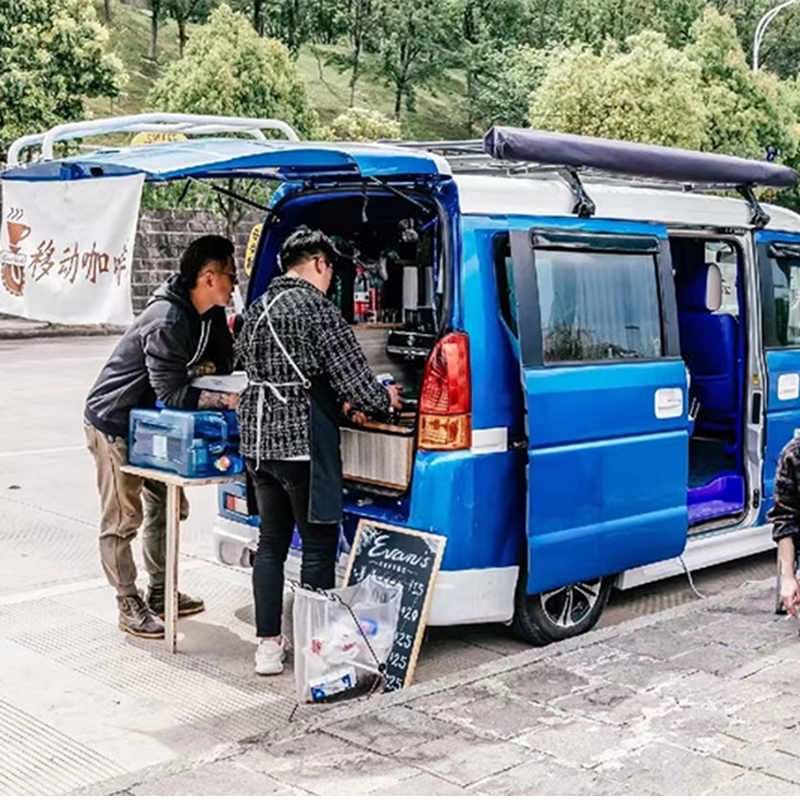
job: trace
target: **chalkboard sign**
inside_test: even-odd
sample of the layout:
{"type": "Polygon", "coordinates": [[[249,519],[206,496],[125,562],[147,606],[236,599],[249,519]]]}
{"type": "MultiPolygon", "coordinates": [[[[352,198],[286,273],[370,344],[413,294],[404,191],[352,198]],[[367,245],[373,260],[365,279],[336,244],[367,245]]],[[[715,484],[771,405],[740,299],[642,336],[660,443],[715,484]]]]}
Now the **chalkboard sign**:
{"type": "Polygon", "coordinates": [[[370,573],[383,580],[401,584],[403,591],[399,621],[393,647],[387,660],[385,692],[392,692],[410,685],[418,656],[433,594],[434,585],[446,543],[445,537],[361,519],[350,554],[345,583],[351,585],[360,582],[370,573]]]}

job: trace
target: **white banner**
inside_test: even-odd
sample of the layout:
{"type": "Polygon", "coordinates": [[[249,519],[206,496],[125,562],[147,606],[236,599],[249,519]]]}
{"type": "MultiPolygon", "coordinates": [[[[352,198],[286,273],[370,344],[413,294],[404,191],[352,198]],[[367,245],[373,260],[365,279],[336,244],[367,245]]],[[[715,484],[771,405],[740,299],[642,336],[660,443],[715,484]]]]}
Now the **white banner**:
{"type": "Polygon", "coordinates": [[[95,178],[70,181],[3,181],[2,204],[2,226],[0,230],[0,312],[30,319],[71,324],[126,324],[132,321],[131,276],[134,242],[144,175],[95,178]]]}

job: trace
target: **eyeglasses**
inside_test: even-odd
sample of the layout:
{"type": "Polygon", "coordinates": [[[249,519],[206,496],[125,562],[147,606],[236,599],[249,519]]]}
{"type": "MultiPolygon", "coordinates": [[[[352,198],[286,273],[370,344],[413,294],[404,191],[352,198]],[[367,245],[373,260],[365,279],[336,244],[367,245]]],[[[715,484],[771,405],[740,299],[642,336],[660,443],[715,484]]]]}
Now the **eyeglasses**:
{"type": "Polygon", "coordinates": [[[228,277],[231,281],[234,286],[238,285],[238,277],[235,270],[231,271],[225,270],[208,269],[199,274],[212,274],[222,275],[228,277]]]}
{"type": "Polygon", "coordinates": [[[321,256],[316,256],[317,259],[323,261],[326,269],[333,271],[334,269],[333,265],[327,257],[320,255],[321,256]]]}
{"type": "Polygon", "coordinates": [[[234,271],[220,270],[219,274],[226,276],[231,279],[232,284],[235,286],[238,284],[238,278],[236,272],[234,271]]]}

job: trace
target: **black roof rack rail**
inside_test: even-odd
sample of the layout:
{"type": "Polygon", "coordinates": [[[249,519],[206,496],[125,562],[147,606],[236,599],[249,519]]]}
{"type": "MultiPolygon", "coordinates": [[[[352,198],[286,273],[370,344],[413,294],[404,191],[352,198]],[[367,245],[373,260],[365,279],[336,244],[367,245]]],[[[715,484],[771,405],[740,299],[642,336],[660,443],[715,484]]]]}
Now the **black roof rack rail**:
{"type": "Polygon", "coordinates": [[[770,220],[753,193],[756,187],[786,188],[797,184],[797,174],[793,169],[773,162],[751,160],[725,155],[570,134],[498,126],[490,129],[482,140],[427,142],[392,142],[395,146],[432,152],[446,157],[455,174],[496,174],[528,178],[548,172],[566,182],[575,200],[573,212],[582,217],[591,216],[596,210],[581,181],[581,177],[639,188],[669,189],[687,192],[736,191],[744,198],[750,210],[750,224],[763,228],[770,220]]]}

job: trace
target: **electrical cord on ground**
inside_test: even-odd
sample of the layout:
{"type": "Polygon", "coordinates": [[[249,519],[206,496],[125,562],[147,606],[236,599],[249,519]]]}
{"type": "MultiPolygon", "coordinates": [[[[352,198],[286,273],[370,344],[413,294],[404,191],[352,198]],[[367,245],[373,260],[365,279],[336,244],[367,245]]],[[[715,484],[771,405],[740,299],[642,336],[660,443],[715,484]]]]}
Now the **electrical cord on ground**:
{"type": "Polygon", "coordinates": [[[703,594],[697,589],[695,585],[690,571],[685,562],[683,556],[679,556],[679,560],[684,570],[690,586],[693,592],[698,598],[703,599],[707,599],[707,596],[703,594]]]}

